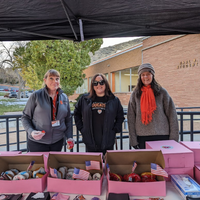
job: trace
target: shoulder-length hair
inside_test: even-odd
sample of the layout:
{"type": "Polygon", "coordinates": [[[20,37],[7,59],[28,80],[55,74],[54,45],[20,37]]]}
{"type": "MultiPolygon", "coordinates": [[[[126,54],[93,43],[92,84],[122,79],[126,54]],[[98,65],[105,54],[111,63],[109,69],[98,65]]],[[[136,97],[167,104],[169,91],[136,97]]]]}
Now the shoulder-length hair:
{"type": "Polygon", "coordinates": [[[110,96],[111,92],[110,86],[107,79],[106,78],[102,73],[98,73],[96,74],[95,74],[91,80],[90,88],[88,97],[94,99],[95,99],[96,95],[97,96],[95,91],[94,88],[93,83],[95,80],[97,76],[101,76],[102,78],[105,82],[105,96],[108,97],[110,96]]]}
{"type": "MultiPolygon", "coordinates": [[[[161,85],[155,80],[154,75],[153,76],[151,84],[151,87],[153,91],[155,96],[159,96],[160,94],[161,85]]],[[[135,89],[136,95],[138,98],[141,97],[142,92],[141,89],[144,85],[141,79],[141,76],[139,76],[137,85],[135,89]]]]}
{"type": "MultiPolygon", "coordinates": [[[[46,73],[45,72],[44,79],[46,79],[51,76],[57,77],[60,78],[60,74],[57,70],[53,69],[49,69],[46,73]]],[[[43,86],[42,84],[43,87],[47,85],[43,82],[43,86]]],[[[60,89],[61,87],[61,85],[59,84],[60,89]]]]}

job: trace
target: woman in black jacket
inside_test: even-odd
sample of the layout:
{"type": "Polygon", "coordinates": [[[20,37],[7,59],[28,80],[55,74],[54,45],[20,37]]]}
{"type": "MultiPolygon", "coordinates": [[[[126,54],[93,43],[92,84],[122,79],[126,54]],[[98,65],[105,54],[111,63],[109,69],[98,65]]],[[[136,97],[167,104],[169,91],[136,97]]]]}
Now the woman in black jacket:
{"type": "Polygon", "coordinates": [[[104,155],[107,150],[113,150],[115,139],[116,133],[122,132],[122,125],[124,118],[123,108],[121,104],[119,99],[111,92],[109,84],[106,78],[103,74],[96,74],[92,79],[89,93],[82,96],[78,102],[75,107],[74,115],[75,121],[77,128],[81,133],[83,138],[83,142],[85,143],[87,152],[103,152],[104,155]]]}

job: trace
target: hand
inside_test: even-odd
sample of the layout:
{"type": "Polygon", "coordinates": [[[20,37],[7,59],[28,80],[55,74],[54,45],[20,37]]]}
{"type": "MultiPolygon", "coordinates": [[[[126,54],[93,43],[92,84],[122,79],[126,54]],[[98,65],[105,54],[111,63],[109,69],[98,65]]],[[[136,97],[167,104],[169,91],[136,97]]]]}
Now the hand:
{"type": "Polygon", "coordinates": [[[67,149],[71,150],[74,146],[75,141],[74,140],[73,138],[69,138],[67,141],[67,149]]]}
{"type": "Polygon", "coordinates": [[[35,130],[31,132],[31,136],[36,140],[38,140],[42,139],[42,138],[45,134],[45,133],[41,131],[37,131],[35,130]]]}

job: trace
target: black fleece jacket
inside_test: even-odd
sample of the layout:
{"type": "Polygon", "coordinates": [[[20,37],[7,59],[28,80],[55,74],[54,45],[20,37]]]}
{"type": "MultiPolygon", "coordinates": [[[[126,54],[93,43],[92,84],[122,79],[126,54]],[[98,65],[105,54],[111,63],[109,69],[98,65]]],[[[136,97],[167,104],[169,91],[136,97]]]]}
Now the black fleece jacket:
{"type": "MultiPolygon", "coordinates": [[[[124,120],[124,117],[123,108],[121,104],[119,99],[111,93],[110,94],[109,98],[106,104],[104,123],[103,132],[103,136],[101,146],[101,150],[105,150],[113,145],[114,145],[116,133],[118,133],[122,131],[122,124],[124,120]]],[[[75,121],[77,128],[81,133],[83,138],[83,142],[84,142],[87,148],[94,149],[94,151],[97,147],[94,140],[92,122],[92,108],[91,110],[92,103],[92,99],[87,97],[90,94],[84,94],[79,100],[76,105],[75,107],[74,114],[75,121]]],[[[95,131],[95,126],[94,129],[95,131]]]]}

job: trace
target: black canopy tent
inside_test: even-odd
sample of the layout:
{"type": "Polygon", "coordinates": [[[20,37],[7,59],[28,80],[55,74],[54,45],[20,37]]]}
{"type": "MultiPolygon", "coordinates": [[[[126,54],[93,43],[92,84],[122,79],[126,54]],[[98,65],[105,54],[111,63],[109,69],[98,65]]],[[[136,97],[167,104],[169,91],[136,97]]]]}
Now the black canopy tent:
{"type": "Polygon", "coordinates": [[[0,41],[36,40],[59,39],[67,39],[77,41],[99,38],[120,37],[145,36],[164,35],[191,34],[200,33],[200,0],[9,0],[5,1],[1,0],[0,3],[0,41]]]}

